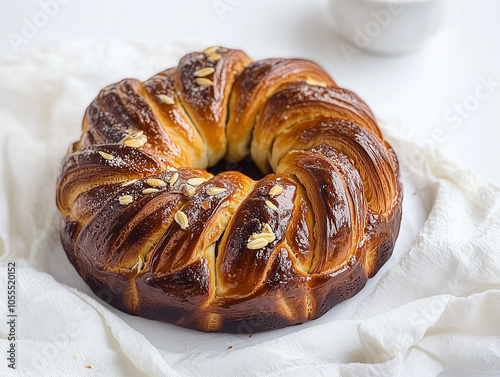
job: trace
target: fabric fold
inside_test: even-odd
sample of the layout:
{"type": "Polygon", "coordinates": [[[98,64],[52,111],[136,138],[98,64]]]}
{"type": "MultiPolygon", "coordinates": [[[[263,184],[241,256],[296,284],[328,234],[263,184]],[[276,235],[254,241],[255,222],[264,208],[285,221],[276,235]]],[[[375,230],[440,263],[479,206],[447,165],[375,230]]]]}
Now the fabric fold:
{"type": "MultiPolygon", "coordinates": [[[[17,370],[9,369],[5,361],[0,363],[0,376],[88,376],[89,370],[107,376],[385,376],[436,376],[446,369],[459,368],[473,372],[500,372],[500,187],[479,180],[434,149],[424,149],[395,122],[381,124],[382,131],[398,155],[406,191],[401,232],[393,257],[359,294],[313,322],[273,332],[253,335],[204,334],[120,313],[90,292],[68,262],[59,242],[59,217],[54,201],[56,170],[69,144],[80,134],[79,123],[85,108],[100,88],[113,81],[132,75],[144,79],[165,67],[172,66],[185,50],[202,49],[206,44],[185,43],[169,46],[153,42],[72,42],[54,43],[24,51],[0,61],[0,116],[2,120],[0,140],[0,307],[7,301],[7,262],[16,261],[17,359],[17,370]],[[420,219],[426,221],[417,234],[420,219]]],[[[9,345],[7,323],[3,319],[0,323],[0,346],[4,351],[9,345]]]]}

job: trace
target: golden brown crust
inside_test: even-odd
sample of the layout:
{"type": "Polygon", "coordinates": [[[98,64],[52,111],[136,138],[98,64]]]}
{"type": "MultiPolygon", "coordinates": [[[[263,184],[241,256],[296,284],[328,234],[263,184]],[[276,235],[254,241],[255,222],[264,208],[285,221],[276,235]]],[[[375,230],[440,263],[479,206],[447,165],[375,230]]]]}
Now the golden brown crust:
{"type": "Polygon", "coordinates": [[[122,183],[129,180],[138,179],[163,171],[172,164],[162,156],[153,153],[143,148],[134,148],[119,144],[101,144],[90,146],[80,151],[69,154],[63,161],[57,184],[57,194],[56,199],[59,210],[63,213],[70,212],[75,200],[78,196],[95,187],[118,182],[122,183]]]}
{"type": "Polygon", "coordinates": [[[187,228],[183,230],[178,223],[172,223],[166,231],[154,251],[151,268],[154,273],[161,274],[169,274],[201,257],[206,257],[214,260],[215,243],[221,237],[236,209],[254,185],[253,181],[241,173],[235,172],[225,172],[216,176],[199,186],[195,194],[185,205],[180,208],[186,216],[187,222],[187,228]],[[214,189],[220,189],[218,193],[212,194],[214,189]],[[209,204],[204,206],[204,202],[209,204]]]}
{"type": "Polygon", "coordinates": [[[352,93],[337,87],[331,78],[313,62],[299,59],[270,59],[254,63],[241,51],[215,47],[183,57],[178,67],[161,72],[143,83],[131,78],[103,89],[88,108],[84,119],[81,139],[73,145],[63,162],[59,176],[56,200],[62,215],[61,240],[69,259],[82,277],[98,296],[125,312],[204,331],[251,333],[297,324],[321,316],[333,306],[356,294],[389,258],[398,234],[401,215],[402,191],[396,154],[383,139],[370,108],[352,93]],[[251,143],[253,159],[263,171],[275,170],[257,183],[242,173],[227,171],[214,176],[203,169],[224,157],[237,161],[247,155],[251,143]]]}
{"type": "Polygon", "coordinates": [[[144,90],[143,84],[139,81],[134,79],[125,79],[102,90],[86,111],[83,123],[83,134],[77,149],[82,149],[95,144],[118,144],[135,147],[140,147],[151,150],[155,154],[163,156],[178,165],[190,166],[190,157],[172,138],[161,126],[150,107],[143,96],[144,90]]]}
{"type": "Polygon", "coordinates": [[[212,166],[224,156],[227,148],[226,131],[226,121],[228,110],[229,95],[237,75],[243,71],[247,65],[251,63],[251,59],[246,54],[239,50],[228,50],[224,48],[218,48],[204,53],[191,53],[182,58],[177,69],[176,82],[182,104],[203,137],[208,148],[208,165],[212,166]]]}
{"type": "Polygon", "coordinates": [[[335,83],[325,71],[315,63],[308,60],[298,59],[267,59],[251,63],[237,79],[234,85],[230,102],[231,110],[227,125],[227,134],[229,146],[226,157],[227,161],[239,161],[249,154],[250,139],[257,115],[268,99],[284,85],[290,82],[296,82],[307,81],[315,85],[324,85],[335,86],[335,83]]]}
{"type": "Polygon", "coordinates": [[[371,208],[378,213],[384,214],[390,209],[397,190],[397,161],[392,161],[389,155],[389,147],[371,132],[355,123],[339,119],[319,118],[295,124],[293,127],[278,135],[273,143],[270,164],[276,170],[280,160],[291,150],[309,150],[323,145],[327,145],[336,149],[348,157],[359,172],[364,183],[364,194],[371,208]]]}
{"type": "Polygon", "coordinates": [[[145,91],[142,93],[163,128],[181,148],[187,152],[190,157],[192,166],[204,169],[208,166],[207,148],[203,139],[199,133],[196,127],[191,121],[180,104],[175,86],[175,79],[177,72],[177,68],[172,68],[156,75],[144,82],[145,91]]]}
{"type": "Polygon", "coordinates": [[[316,245],[313,257],[313,262],[309,271],[310,275],[336,269],[349,259],[356,250],[362,236],[366,214],[366,201],[362,194],[363,190],[362,182],[358,172],[345,155],[332,148],[325,147],[321,150],[305,151],[292,151],[283,159],[277,169],[277,173],[284,173],[296,176],[306,190],[316,219],[314,230],[316,245]]]}
{"type": "Polygon", "coordinates": [[[221,241],[219,248],[219,253],[217,261],[218,281],[217,291],[219,296],[244,296],[249,294],[261,284],[267,273],[268,265],[274,252],[280,249],[285,239],[295,204],[296,186],[292,179],[273,175],[269,175],[260,181],[245,201],[239,207],[221,241]],[[275,186],[284,189],[279,195],[271,198],[270,191],[275,186]],[[266,204],[266,200],[275,200],[277,210],[270,209],[266,204]],[[264,246],[252,249],[251,244],[263,239],[264,246]],[[261,237],[250,237],[265,234],[261,237]],[[270,238],[265,238],[268,233],[270,238]]]}
{"type": "Polygon", "coordinates": [[[253,160],[262,171],[268,172],[270,168],[268,163],[271,159],[271,148],[276,137],[297,123],[303,121],[317,118],[340,119],[351,121],[371,131],[382,140],[375,118],[368,106],[352,92],[343,88],[311,86],[306,83],[298,83],[294,82],[286,85],[278,92],[267,100],[264,106],[254,130],[251,148],[253,160]]]}

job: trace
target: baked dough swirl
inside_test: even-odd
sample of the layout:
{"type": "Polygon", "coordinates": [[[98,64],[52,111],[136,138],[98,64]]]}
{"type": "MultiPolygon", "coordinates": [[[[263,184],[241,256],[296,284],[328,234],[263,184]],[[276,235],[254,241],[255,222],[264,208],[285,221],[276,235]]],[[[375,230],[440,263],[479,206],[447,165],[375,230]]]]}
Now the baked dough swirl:
{"type": "Polygon", "coordinates": [[[85,112],[81,139],[72,146],[62,164],[57,186],[57,204],[62,216],[61,240],[70,261],[94,292],[122,311],[203,331],[250,333],[280,328],[318,318],[335,305],[355,295],[390,257],[399,231],[401,215],[402,192],[396,155],[382,136],[370,108],[351,91],[339,88],[324,70],[311,61],[300,59],[270,59],[253,62],[243,51],[210,46],[206,51],[187,54],[176,68],[167,69],[144,82],[126,79],[104,88],[85,112]],[[265,176],[258,182],[237,171],[225,171],[215,176],[204,169],[224,159],[234,163],[250,156],[265,176]]]}

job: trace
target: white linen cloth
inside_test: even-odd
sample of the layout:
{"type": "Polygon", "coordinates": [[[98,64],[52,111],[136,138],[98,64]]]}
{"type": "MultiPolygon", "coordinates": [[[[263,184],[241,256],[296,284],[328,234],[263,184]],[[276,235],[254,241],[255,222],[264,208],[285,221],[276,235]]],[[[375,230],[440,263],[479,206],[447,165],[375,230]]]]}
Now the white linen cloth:
{"type": "Polygon", "coordinates": [[[124,77],[144,79],[165,68],[176,65],[182,53],[199,48],[196,43],[165,46],[154,42],[104,42],[81,41],[52,44],[31,49],[0,61],[0,309],[1,376],[333,376],[436,376],[445,369],[457,367],[476,372],[500,372],[500,188],[480,181],[445,158],[436,150],[420,150],[398,124],[383,125],[383,132],[398,154],[405,186],[405,209],[400,238],[393,257],[359,295],[335,308],[320,319],[304,325],[252,336],[200,333],[122,314],[96,297],[81,280],[67,260],[59,241],[59,214],[55,205],[55,181],[59,164],[69,144],[79,137],[82,112],[101,88],[124,77]],[[17,370],[7,369],[8,329],[6,309],[7,265],[8,261],[17,261],[17,370]],[[160,341],[150,332],[149,340],[139,332],[149,326],[162,335],[160,341]],[[160,349],[150,342],[164,344],[160,349]],[[415,234],[426,217],[424,226],[415,234]]]}

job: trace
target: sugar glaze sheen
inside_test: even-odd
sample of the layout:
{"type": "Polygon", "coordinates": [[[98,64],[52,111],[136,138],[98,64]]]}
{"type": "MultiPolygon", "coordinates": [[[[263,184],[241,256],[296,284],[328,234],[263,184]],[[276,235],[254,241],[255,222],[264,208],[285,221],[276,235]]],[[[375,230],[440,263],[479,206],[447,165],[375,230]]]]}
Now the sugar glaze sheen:
{"type": "Polygon", "coordinates": [[[396,155],[381,134],[371,110],[357,95],[339,87],[319,65],[305,59],[268,59],[254,62],[242,51],[215,46],[183,57],[178,67],[168,69],[143,82],[127,78],[102,90],[86,111],[80,140],[73,144],[61,165],[56,194],[57,204],[62,216],[61,240],[70,261],[93,291],[117,308],[128,313],[206,332],[254,333],[302,323],[320,317],[333,306],[355,295],[390,257],[401,225],[402,189],[396,155]]]}

